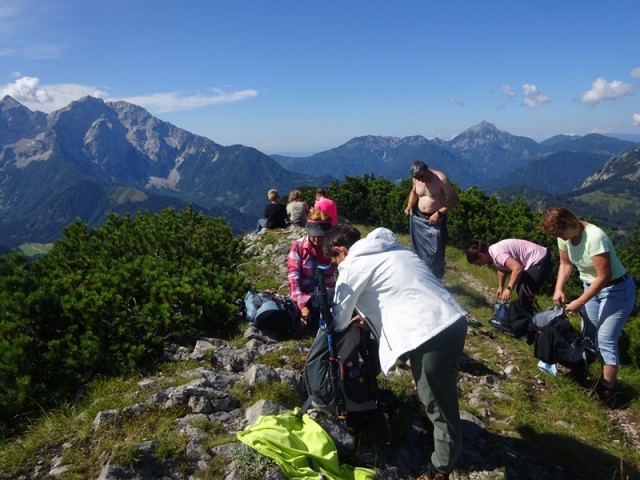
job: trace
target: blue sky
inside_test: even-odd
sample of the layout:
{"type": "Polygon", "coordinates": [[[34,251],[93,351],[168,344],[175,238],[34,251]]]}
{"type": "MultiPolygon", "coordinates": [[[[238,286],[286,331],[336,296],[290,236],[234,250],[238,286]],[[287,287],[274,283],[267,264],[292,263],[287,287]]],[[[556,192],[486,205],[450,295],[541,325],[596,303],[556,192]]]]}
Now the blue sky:
{"type": "Polygon", "coordinates": [[[365,135],[438,137],[447,140],[485,119],[511,134],[542,140],[555,134],[640,133],[640,3],[636,0],[542,0],[535,2],[504,1],[352,0],[0,0],[0,96],[9,95],[33,110],[51,112],[89,94],[109,101],[124,100],[141,106],[163,120],[224,145],[244,144],[268,153],[308,154],[339,146],[354,137],[365,135]]]}

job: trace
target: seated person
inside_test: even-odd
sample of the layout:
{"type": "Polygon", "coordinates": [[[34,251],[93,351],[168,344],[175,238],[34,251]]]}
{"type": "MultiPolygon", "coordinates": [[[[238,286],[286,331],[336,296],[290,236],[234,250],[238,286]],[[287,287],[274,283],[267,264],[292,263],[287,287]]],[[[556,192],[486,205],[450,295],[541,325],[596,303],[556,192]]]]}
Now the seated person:
{"type": "Polygon", "coordinates": [[[338,223],[338,219],[337,206],[335,202],[327,197],[326,191],[322,188],[316,189],[315,198],[314,210],[320,210],[326,212],[331,218],[331,223],[333,227],[338,223]]]}
{"type": "Polygon", "coordinates": [[[306,218],[309,213],[309,206],[304,202],[302,192],[299,190],[292,190],[289,195],[289,200],[286,206],[288,217],[290,224],[302,227],[306,227],[306,218]]]}
{"type": "MultiPolygon", "coordinates": [[[[301,238],[293,241],[288,257],[288,271],[289,295],[297,304],[300,310],[300,322],[309,330],[314,332],[318,329],[319,311],[311,305],[310,301],[314,288],[314,278],[317,265],[330,265],[330,260],[326,258],[323,249],[324,239],[331,228],[331,217],[323,211],[315,210],[308,215],[306,224],[308,233],[301,238]]],[[[329,298],[332,298],[335,282],[334,277],[335,265],[331,266],[325,273],[325,284],[329,293],[329,298]]]]}
{"type": "Polygon", "coordinates": [[[517,292],[519,303],[530,314],[534,313],[533,303],[528,290],[532,293],[537,293],[552,271],[552,261],[551,252],[546,248],[530,241],[518,239],[506,239],[490,245],[481,240],[477,240],[474,244],[467,249],[466,257],[469,262],[476,265],[493,265],[497,269],[498,285],[496,296],[504,302],[508,302],[512,292],[517,292]],[[505,281],[508,277],[507,285],[505,287],[505,281]]]}
{"type": "Polygon", "coordinates": [[[262,229],[267,229],[284,228],[288,226],[287,214],[286,207],[279,203],[280,197],[278,192],[275,188],[268,191],[268,197],[269,203],[265,206],[264,213],[264,218],[258,220],[257,226],[253,233],[255,234],[259,233],[262,229]]]}

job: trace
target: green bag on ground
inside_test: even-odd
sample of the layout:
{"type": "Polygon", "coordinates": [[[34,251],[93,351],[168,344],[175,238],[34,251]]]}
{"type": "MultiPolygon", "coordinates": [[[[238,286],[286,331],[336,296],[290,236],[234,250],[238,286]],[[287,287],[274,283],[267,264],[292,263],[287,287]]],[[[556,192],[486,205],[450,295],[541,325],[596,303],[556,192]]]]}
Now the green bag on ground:
{"type": "Polygon", "coordinates": [[[346,465],[340,465],[336,446],[331,438],[322,427],[306,414],[299,419],[296,415],[297,408],[293,411],[278,415],[267,415],[259,417],[255,424],[236,434],[238,439],[263,455],[274,460],[289,480],[375,480],[377,476],[374,470],[346,465]]]}

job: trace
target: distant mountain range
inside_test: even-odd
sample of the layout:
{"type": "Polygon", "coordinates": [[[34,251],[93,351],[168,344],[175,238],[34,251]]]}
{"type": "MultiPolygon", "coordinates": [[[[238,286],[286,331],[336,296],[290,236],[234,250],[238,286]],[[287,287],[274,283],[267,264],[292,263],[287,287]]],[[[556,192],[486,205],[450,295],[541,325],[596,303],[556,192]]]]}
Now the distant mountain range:
{"type": "Polygon", "coordinates": [[[107,102],[91,97],[86,97],[50,114],[34,112],[7,96],[0,103],[0,244],[14,246],[26,241],[46,242],[60,237],[62,228],[77,216],[93,226],[101,224],[108,212],[126,213],[141,210],[156,212],[167,207],[183,208],[188,203],[210,215],[225,216],[238,233],[253,228],[266,203],[268,189],[277,188],[286,193],[298,185],[328,184],[331,179],[288,171],[268,156],[253,148],[240,145],[225,147],[159,120],[140,107],[124,102],[107,102]]]}
{"type": "Polygon", "coordinates": [[[330,174],[340,178],[368,173],[396,180],[409,177],[408,168],[415,159],[422,159],[431,167],[441,170],[455,183],[464,189],[474,185],[487,192],[508,200],[517,197],[524,197],[534,209],[542,209],[554,205],[566,205],[606,227],[628,230],[638,222],[640,215],[632,203],[640,201],[640,168],[638,143],[597,134],[578,136],[557,135],[539,143],[527,137],[515,136],[499,130],[492,124],[483,121],[448,141],[438,139],[428,140],[420,135],[402,138],[371,136],[357,137],[338,147],[307,157],[271,156],[285,168],[303,173],[330,174]]]}
{"type": "Polygon", "coordinates": [[[464,189],[474,184],[489,192],[516,185],[530,186],[554,194],[568,192],[577,187],[589,176],[598,170],[610,158],[630,150],[636,143],[596,134],[581,136],[556,136],[539,143],[527,137],[515,136],[499,130],[492,124],[483,121],[448,141],[437,139],[429,140],[421,136],[413,136],[404,138],[372,136],[357,137],[338,147],[306,157],[271,156],[285,168],[303,173],[328,174],[340,179],[346,175],[357,176],[369,173],[395,180],[407,178],[409,165],[416,159],[422,159],[431,167],[444,171],[452,180],[464,189]],[[566,173],[565,166],[570,168],[571,180],[562,180],[562,185],[549,185],[550,190],[535,184],[548,176],[551,181],[566,173]],[[537,174],[532,176],[532,168],[537,174]]]}
{"type": "Polygon", "coordinates": [[[372,173],[395,181],[408,177],[408,167],[415,159],[422,159],[434,168],[443,170],[452,181],[464,188],[474,185],[504,198],[525,193],[527,199],[540,205],[563,202],[587,210],[609,225],[628,227],[638,214],[618,216],[618,209],[628,201],[637,201],[639,172],[637,143],[595,134],[583,136],[558,136],[539,143],[529,138],[511,135],[486,122],[473,126],[449,141],[418,136],[405,137],[361,136],[335,148],[306,157],[269,156],[251,147],[236,145],[226,147],[157,119],[140,107],[126,102],[106,102],[88,96],[52,113],[33,112],[10,97],[0,100],[0,245],[14,246],[27,241],[47,242],[60,237],[62,228],[77,216],[92,226],[100,225],[108,212],[129,213],[144,209],[153,212],[169,207],[181,208],[189,203],[210,215],[224,215],[237,233],[249,230],[261,216],[268,188],[278,188],[284,198],[292,188],[308,185],[325,186],[335,179],[372,173]]]}

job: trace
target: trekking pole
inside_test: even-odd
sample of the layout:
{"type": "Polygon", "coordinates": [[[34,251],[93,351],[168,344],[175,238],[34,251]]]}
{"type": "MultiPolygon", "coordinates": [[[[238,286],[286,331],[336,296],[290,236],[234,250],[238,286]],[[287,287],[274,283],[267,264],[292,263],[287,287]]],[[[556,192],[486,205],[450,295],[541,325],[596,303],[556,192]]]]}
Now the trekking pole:
{"type": "Polygon", "coordinates": [[[534,313],[540,311],[541,309],[536,296],[528,285],[524,284],[523,287],[524,292],[534,309],[534,313]]]}
{"type": "Polygon", "coordinates": [[[336,417],[340,419],[346,418],[346,413],[344,407],[344,400],[340,392],[341,373],[340,366],[340,360],[337,358],[333,341],[333,336],[334,326],[332,313],[325,282],[325,273],[330,266],[319,265],[316,269],[314,281],[314,298],[320,311],[319,326],[327,332],[327,340],[329,355],[329,375],[334,390],[336,413],[336,417]]]}

